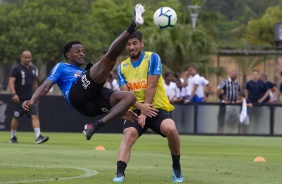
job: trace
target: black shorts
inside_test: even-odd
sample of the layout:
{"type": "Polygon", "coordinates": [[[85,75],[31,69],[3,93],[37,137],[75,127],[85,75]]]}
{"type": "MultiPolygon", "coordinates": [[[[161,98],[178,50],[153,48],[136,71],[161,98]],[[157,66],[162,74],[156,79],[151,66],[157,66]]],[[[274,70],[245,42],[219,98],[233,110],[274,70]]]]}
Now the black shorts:
{"type": "Polygon", "coordinates": [[[109,113],[107,112],[111,109],[110,98],[110,97],[114,91],[107,88],[103,87],[104,84],[100,85],[95,83],[90,77],[90,71],[86,69],[86,72],[81,75],[73,85],[71,88],[70,92],[69,97],[70,102],[73,107],[82,114],[86,116],[93,117],[104,114],[109,113]]]}
{"type": "Polygon", "coordinates": [[[26,111],[22,108],[22,104],[25,100],[29,100],[27,99],[20,99],[20,102],[18,103],[14,103],[14,111],[13,115],[15,118],[19,118],[23,116],[25,113],[29,118],[32,115],[38,115],[39,113],[38,108],[38,104],[35,104],[31,107],[30,108],[28,111],[26,111]]]}
{"type": "MultiPolygon", "coordinates": [[[[154,132],[164,137],[167,137],[161,133],[160,128],[162,121],[166,119],[172,119],[170,115],[167,111],[160,109],[158,109],[159,111],[157,115],[158,116],[152,117],[148,117],[147,116],[145,125],[143,129],[142,128],[138,123],[137,121],[133,122],[125,121],[124,125],[124,129],[126,128],[133,127],[136,129],[140,137],[143,133],[145,133],[148,128],[152,129],[154,132]]],[[[140,110],[134,110],[134,112],[138,115],[140,115],[140,110]]]]}

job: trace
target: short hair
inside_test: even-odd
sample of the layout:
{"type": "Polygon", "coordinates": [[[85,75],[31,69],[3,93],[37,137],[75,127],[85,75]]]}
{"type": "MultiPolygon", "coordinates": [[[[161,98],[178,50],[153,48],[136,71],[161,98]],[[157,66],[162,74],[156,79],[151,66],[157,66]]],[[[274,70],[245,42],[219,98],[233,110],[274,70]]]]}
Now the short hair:
{"type": "Polygon", "coordinates": [[[252,73],[256,72],[259,73],[261,72],[257,69],[253,69],[255,70],[252,70],[252,73]]]}
{"type": "Polygon", "coordinates": [[[268,78],[266,74],[267,73],[262,72],[262,73],[259,74],[264,77],[266,80],[268,78]]]}
{"type": "Polygon", "coordinates": [[[170,72],[165,72],[164,74],[164,78],[169,77],[167,76],[172,75],[172,73],[170,72]]]}
{"type": "Polygon", "coordinates": [[[238,93],[238,96],[245,98],[246,96],[245,92],[243,91],[242,91],[238,93]]]}
{"type": "Polygon", "coordinates": [[[197,69],[194,65],[190,65],[186,68],[188,69],[191,68],[197,70],[197,69]]]}
{"type": "Polygon", "coordinates": [[[63,53],[65,58],[67,59],[66,55],[67,51],[68,53],[69,51],[72,47],[72,45],[79,44],[81,44],[81,42],[77,41],[71,41],[67,43],[66,43],[63,49],[63,53]]]}
{"type": "Polygon", "coordinates": [[[142,33],[139,31],[135,31],[130,37],[129,39],[133,38],[137,38],[141,43],[142,39],[142,33]]]}
{"type": "Polygon", "coordinates": [[[21,58],[23,56],[24,52],[30,52],[28,53],[32,54],[30,50],[26,50],[22,51],[22,52],[20,56],[21,58]]]}

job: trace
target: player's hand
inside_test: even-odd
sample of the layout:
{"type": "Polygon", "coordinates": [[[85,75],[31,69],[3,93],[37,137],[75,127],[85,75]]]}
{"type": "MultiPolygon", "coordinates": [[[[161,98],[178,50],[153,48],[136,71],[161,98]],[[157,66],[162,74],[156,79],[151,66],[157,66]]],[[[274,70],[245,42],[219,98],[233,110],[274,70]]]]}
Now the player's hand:
{"type": "Polygon", "coordinates": [[[143,105],[142,103],[142,108],[140,109],[141,113],[142,114],[149,117],[153,117],[157,115],[158,111],[157,109],[153,108],[153,104],[144,103],[143,105]]]}
{"type": "Polygon", "coordinates": [[[18,95],[16,94],[12,96],[12,98],[13,102],[18,103],[20,102],[19,99],[18,95]]]}
{"type": "Polygon", "coordinates": [[[122,117],[124,120],[131,121],[131,122],[138,121],[138,115],[131,110],[129,109],[122,117]]]}
{"type": "Polygon", "coordinates": [[[29,110],[29,108],[34,104],[29,100],[25,101],[24,101],[22,105],[22,108],[27,111],[29,110]]]}
{"type": "Polygon", "coordinates": [[[143,128],[144,128],[146,120],[146,118],[147,116],[143,114],[140,114],[138,118],[138,124],[143,128]]]}

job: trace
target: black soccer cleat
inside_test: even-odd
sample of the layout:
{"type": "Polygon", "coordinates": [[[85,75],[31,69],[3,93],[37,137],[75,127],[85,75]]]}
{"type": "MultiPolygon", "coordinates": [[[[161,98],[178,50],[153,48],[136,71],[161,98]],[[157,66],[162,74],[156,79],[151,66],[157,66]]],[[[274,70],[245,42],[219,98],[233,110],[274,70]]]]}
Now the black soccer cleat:
{"type": "Polygon", "coordinates": [[[84,125],[83,135],[84,133],[86,140],[90,140],[94,133],[96,132],[92,125],[93,124],[88,124],[84,125]]]}
{"type": "Polygon", "coordinates": [[[99,120],[91,124],[88,124],[84,125],[84,128],[83,133],[85,136],[86,140],[90,140],[94,133],[98,131],[100,128],[104,126],[104,124],[102,120],[99,120]]]}
{"type": "Polygon", "coordinates": [[[36,144],[40,144],[48,141],[49,139],[49,138],[47,135],[46,137],[41,135],[39,135],[38,138],[36,138],[35,142],[36,144]]]}
{"type": "Polygon", "coordinates": [[[10,139],[10,143],[18,143],[17,138],[18,137],[14,136],[10,139]]]}

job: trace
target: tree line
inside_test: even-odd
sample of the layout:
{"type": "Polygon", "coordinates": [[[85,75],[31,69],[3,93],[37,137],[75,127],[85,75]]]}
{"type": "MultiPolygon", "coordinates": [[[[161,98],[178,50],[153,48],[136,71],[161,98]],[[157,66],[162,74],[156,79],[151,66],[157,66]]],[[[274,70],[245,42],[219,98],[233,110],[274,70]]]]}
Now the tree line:
{"type": "Polygon", "coordinates": [[[230,0],[221,1],[211,0],[198,1],[202,7],[196,29],[192,29],[189,13],[187,7],[188,4],[193,4],[193,1],[176,0],[154,0],[154,4],[149,0],[121,0],[16,0],[10,1],[4,0],[0,5],[0,62],[10,64],[19,59],[19,55],[22,50],[31,50],[33,54],[33,62],[37,65],[45,65],[49,68],[59,61],[64,59],[62,53],[62,49],[65,43],[71,40],[78,40],[82,42],[86,49],[86,60],[93,63],[97,62],[103,53],[107,51],[108,47],[115,37],[119,35],[129,25],[134,5],[139,2],[145,5],[146,9],[144,16],[145,20],[145,24],[140,30],[143,34],[145,42],[145,50],[155,51],[160,55],[167,70],[172,70],[176,71],[181,69],[188,64],[193,64],[197,65],[201,73],[223,75],[223,69],[214,67],[210,65],[211,57],[211,53],[215,53],[219,49],[223,47],[228,47],[237,48],[244,47],[271,46],[273,43],[273,24],[280,19],[282,12],[280,7],[281,3],[279,0],[268,1],[264,0],[255,3],[250,0],[240,0],[236,1],[230,0]],[[177,12],[178,20],[175,28],[168,30],[160,30],[153,23],[153,14],[161,6],[168,6],[172,8],[177,12]]]}

